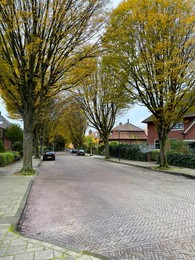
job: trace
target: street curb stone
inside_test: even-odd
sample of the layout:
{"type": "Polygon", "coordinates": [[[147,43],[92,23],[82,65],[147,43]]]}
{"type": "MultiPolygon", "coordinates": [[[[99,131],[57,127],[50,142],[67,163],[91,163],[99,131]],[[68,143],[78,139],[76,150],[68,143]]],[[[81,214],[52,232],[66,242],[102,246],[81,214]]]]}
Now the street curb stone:
{"type": "MultiPolygon", "coordinates": [[[[138,162],[137,160],[137,164],[131,162],[131,160],[128,160],[128,162],[121,161],[117,161],[116,159],[109,158],[111,159],[105,159],[102,155],[102,158],[94,156],[92,157],[95,159],[102,160],[103,158],[103,160],[115,163],[122,164],[129,166],[139,167],[140,168],[149,169],[153,171],[156,171],[169,174],[182,176],[190,179],[195,179],[195,175],[187,174],[189,173],[184,173],[176,171],[172,171],[156,169],[152,168],[155,166],[151,166],[141,165],[139,160],[138,162]]],[[[191,170],[190,168],[189,170],[191,170]]]]}

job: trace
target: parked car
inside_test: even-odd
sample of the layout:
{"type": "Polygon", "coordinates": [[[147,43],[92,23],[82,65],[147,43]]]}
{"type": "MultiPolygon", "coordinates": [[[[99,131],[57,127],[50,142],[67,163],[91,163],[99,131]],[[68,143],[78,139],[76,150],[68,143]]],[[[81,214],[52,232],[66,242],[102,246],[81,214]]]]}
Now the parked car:
{"type": "Polygon", "coordinates": [[[84,157],[85,154],[84,150],[78,150],[77,153],[78,156],[83,155],[84,157]]]}
{"type": "Polygon", "coordinates": [[[71,153],[77,153],[79,151],[77,149],[73,149],[72,148],[71,153]]]}
{"type": "Polygon", "coordinates": [[[45,151],[43,155],[43,161],[50,160],[55,160],[55,152],[51,151],[45,151]]]}

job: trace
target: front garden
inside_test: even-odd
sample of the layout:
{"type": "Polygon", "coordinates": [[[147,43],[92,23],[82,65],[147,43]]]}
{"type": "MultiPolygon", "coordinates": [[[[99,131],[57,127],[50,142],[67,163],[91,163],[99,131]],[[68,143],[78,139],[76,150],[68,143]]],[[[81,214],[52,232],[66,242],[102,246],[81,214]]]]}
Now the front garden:
{"type": "Polygon", "coordinates": [[[2,167],[10,164],[20,159],[21,157],[21,153],[18,151],[4,151],[4,148],[2,140],[0,140],[0,167],[2,167]]]}
{"type": "Polygon", "coordinates": [[[8,165],[20,159],[20,155],[19,152],[15,152],[9,151],[11,152],[6,152],[0,153],[0,167],[8,165]]]}
{"type": "MultiPolygon", "coordinates": [[[[137,161],[155,161],[159,164],[159,155],[160,151],[156,150],[148,151],[148,149],[141,149],[144,148],[138,145],[126,144],[119,144],[116,142],[111,142],[109,148],[111,157],[116,157],[116,158],[132,160],[137,161]]],[[[168,164],[171,166],[176,166],[190,168],[195,169],[195,150],[189,148],[187,144],[181,140],[171,140],[167,142],[167,156],[168,164]]],[[[104,149],[104,145],[101,145],[92,152],[95,154],[103,154],[104,149]]]]}

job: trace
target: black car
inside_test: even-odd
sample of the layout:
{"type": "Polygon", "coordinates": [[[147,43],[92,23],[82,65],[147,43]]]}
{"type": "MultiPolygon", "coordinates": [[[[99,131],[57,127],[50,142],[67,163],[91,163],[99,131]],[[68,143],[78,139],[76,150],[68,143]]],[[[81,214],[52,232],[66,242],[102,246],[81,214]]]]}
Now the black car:
{"type": "Polygon", "coordinates": [[[72,148],[71,153],[77,153],[79,151],[77,149],[73,149],[72,148]]]}
{"type": "Polygon", "coordinates": [[[84,157],[85,153],[84,150],[78,150],[77,153],[78,157],[79,155],[83,155],[84,157]]]}
{"type": "Polygon", "coordinates": [[[48,160],[55,160],[55,153],[52,151],[45,151],[43,155],[43,161],[48,160]]]}

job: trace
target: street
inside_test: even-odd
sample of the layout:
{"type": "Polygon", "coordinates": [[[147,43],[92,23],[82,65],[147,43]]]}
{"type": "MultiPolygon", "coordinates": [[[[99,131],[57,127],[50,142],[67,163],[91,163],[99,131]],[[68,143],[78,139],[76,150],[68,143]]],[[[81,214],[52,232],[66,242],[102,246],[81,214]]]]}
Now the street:
{"type": "Polygon", "coordinates": [[[23,216],[20,227],[22,232],[25,236],[53,243],[57,245],[86,250],[105,256],[112,259],[195,259],[195,188],[194,181],[180,176],[171,175],[150,170],[96,159],[86,156],[78,156],[67,153],[57,153],[55,161],[44,161],[39,168],[39,173],[34,182],[23,216]]]}

